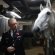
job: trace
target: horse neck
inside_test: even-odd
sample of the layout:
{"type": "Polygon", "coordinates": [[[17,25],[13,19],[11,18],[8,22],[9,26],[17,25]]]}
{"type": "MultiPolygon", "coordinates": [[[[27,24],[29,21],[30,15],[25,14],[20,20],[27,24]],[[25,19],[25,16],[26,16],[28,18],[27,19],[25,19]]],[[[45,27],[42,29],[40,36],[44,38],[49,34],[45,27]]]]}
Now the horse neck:
{"type": "Polygon", "coordinates": [[[55,14],[52,10],[51,16],[50,14],[48,25],[49,23],[49,27],[54,28],[55,28],[55,14]]]}

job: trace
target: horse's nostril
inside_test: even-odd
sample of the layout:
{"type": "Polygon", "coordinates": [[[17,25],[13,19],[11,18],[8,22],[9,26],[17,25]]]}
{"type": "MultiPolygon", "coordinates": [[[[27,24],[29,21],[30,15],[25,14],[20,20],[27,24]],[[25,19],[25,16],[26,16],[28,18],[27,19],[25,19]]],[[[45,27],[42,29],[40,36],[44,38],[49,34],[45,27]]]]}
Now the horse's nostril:
{"type": "Polygon", "coordinates": [[[52,13],[48,12],[47,11],[47,15],[50,15],[52,13]]]}
{"type": "Polygon", "coordinates": [[[36,32],[40,32],[40,28],[38,26],[37,28],[32,31],[36,32]]]}
{"type": "Polygon", "coordinates": [[[39,26],[36,30],[38,33],[40,30],[39,26]]]}

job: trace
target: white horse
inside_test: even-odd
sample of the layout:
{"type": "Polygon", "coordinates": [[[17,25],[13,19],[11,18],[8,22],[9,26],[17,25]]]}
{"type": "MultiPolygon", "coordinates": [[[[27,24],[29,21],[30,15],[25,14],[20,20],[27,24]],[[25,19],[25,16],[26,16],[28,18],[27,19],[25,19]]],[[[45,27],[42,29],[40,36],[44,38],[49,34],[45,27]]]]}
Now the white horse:
{"type": "Polygon", "coordinates": [[[50,0],[47,0],[46,7],[43,8],[43,6],[41,4],[40,7],[41,12],[39,13],[37,18],[34,23],[33,28],[32,30],[38,32],[44,31],[43,32],[43,33],[45,36],[45,37],[47,40],[46,53],[46,55],[53,55],[53,51],[52,53],[53,49],[51,45],[52,43],[52,39],[55,34],[54,35],[55,25],[55,11],[53,9],[52,11],[50,0]]]}

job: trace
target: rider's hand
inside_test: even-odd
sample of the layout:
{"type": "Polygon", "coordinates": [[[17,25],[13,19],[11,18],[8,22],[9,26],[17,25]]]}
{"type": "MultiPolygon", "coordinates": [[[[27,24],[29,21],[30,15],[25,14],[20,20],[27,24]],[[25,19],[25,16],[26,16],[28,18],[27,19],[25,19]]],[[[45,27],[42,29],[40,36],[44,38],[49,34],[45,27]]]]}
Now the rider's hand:
{"type": "Polygon", "coordinates": [[[16,50],[15,49],[15,48],[11,46],[7,48],[7,51],[10,53],[16,50]]]}

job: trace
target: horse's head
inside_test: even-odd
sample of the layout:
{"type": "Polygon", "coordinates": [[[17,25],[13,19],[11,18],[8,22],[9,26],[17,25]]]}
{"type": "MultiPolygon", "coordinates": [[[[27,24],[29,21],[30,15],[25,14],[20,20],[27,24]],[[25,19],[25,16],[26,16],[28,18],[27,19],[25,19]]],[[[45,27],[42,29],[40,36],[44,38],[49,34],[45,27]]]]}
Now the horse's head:
{"type": "Polygon", "coordinates": [[[48,24],[50,23],[48,23],[50,19],[51,22],[50,17],[52,20],[53,16],[51,8],[51,4],[49,8],[47,4],[49,3],[47,3],[45,8],[44,9],[42,5],[40,5],[40,9],[41,11],[38,15],[37,19],[35,20],[34,25],[32,30],[39,31],[40,31],[44,30],[48,28],[48,24]]]}
{"type": "Polygon", "coordinates": [[[38,16],[34,23],[33,29],[37,30],[35,29],[37,29],[41,30],[45,28],[47,28],[43,26],[46,26],[49,19],[47,18],[49,18],[51,14],[51,10],[48,8],[44,8],[38,15],[38,16]]]}

